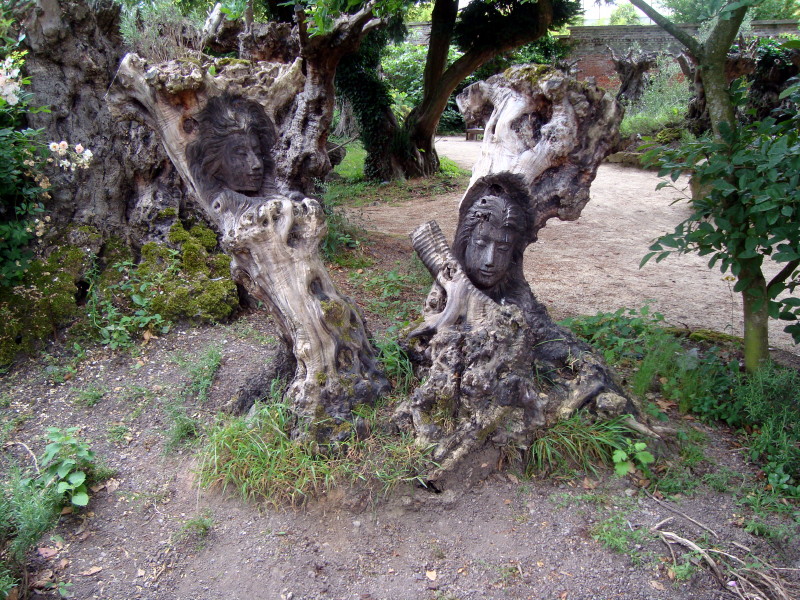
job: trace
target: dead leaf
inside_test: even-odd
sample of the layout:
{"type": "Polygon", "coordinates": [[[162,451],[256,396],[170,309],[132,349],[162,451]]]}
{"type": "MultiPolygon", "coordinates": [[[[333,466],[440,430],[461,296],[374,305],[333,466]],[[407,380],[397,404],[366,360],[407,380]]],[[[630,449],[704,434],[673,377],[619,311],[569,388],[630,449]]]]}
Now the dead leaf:
{"type": "Polygon", "coordinates": [[[73,514],[73,509],[71,506],[67,506],[62,509],[60,514],[63,515],[73,514]]]}
{"type": "Polygon", "coordinates": [[[137,577],[144,577],[145,575],[145,570],[141,569],[137,569],[137,577]]]}
{"type": "Polygon", "coordinates": [[[108,479],[105,484],[106,490],[109,494],[113,494],[119,487],[120,483],[117,479],[108,479]]]}
{"type": "Polygon", "coordinates": [[[19,588],[15,586],[7,595],[6,600],[18,600],[19,596],[19,588]]]}
{"type": "Polygon", "coordinates": [[[72,373],[67,373],[63,375],[63,379],[66,381],[71,380],[73,376],[72,373]]]}
{"type": "Polygon", "coordinates": [[[141,367],[145,366],[145,363],[141,360],[140,360],[136,362],[137,366],[141,368],[141,367]]]}
{"type": "Polygon", "coordinates": [[[566,599],[568,596],[568,592],[564,591],[560,596],[560,600],[566,600],[566,599]]]}
{"type": "Polygon", "coordinates": [[[541,568],[542,567],[544,567],[544,563],[541,561],[537,561],[537,566],[541,568]]]}
{"type": "Polygon", "coordinates": [[[653,588],[660,591],[665,591],[665,586],[659,582],[654,580],[650,580],[649,585],[653,588]]]}
{"type": "Polygon", "coordinates": [[[48,569],[38,573],[34,581],[31,585],[31,587],[37,589],[41,589],[45,587],[52,581],[54,574],[52,570],[48,569]]]}
{"type": "Polygon", "coordinates": [[[460,574],[465,574],[467,573],[467,569],[466,567],[462,567],[458,569],[457,568],[457,573],[460,574]]]}
{"type": "Polygon", "coordinates": [[[519,478],[512,474],[508,474],[507,476],[512,483],[517,484],[519,483],[519,478]]]}
{"type": "Polygon", "coordinates": [[[431,581],[435,581],[437,578],[437,572],[434,570],[426,570],[426,577],[431,581]]]}
{"type": "Polygon", "coordinates": [[[394,574],[395,572],[396,571],[392,568],[389,568],[387,572],[389,574],[394,574]]]}
{"type": "Polygon", "coordinates": [[[97,493],[98,492],[104,488],[106,484],[104,483],[100,483],[90,487],[90,489],[93,493],[97,493]]]}
{"type": "Polygon", "coordinates": [[[78,536],[79,541],[84,541],[90,537],[91,533],[90,531],[86,530],[78,536]]]}
{"type": "Polygon", "coordinates": [[[673,568],[672,569],[671,567],[667,569],[667,577],[672,581],[675,579],[676,575],[673,568]]]}
{"type": "Polygon", "coordinates": [[[64,558],[59,561],[58,566],[59,570],[64,570],[68,566],[70,562],[68,559],[64,558]]]}
{"type": "Polygon", "coordinates": [[[513,501],[509,499],[505,499],[504,502],[505,505],[510,505],[512,502],[513,501]]]}
{"type": "Polygon", "coordinates": [[[591,480],[587,477],[585,477],[582,485],[584,489],[592,490],[596,488],[599,484],[599,482],[593,481],[591,480]]]}
{"type": "Polygon", "coordinates": [[[103,568],[98,566],[93,566],[86,570],[79,573],[79,575],[84,576],[91,576],[100,572],[104,569],[103,568]]]}
{"type": "Polygon", "coordinates": [[[57,555],[59,551],[57,548],[47,547],[40,547],[37,551],[40,556],[45,559],[50,559],[57,555]]]}
{"type": "Polygon", "coordinates": [[[664,399],[656,400],[656,404],[663,410],[668,410],[677,407],[677,403],[669,400],[664,399]]]}

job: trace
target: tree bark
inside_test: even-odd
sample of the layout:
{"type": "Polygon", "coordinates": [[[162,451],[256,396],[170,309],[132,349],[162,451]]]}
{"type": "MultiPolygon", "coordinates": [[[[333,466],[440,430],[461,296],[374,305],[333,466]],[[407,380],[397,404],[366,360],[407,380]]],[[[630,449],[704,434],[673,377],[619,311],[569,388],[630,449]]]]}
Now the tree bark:
{"type": "Polygon", "coordinates": [[[457,3],[453,0],[436,0],[432,15],[430,39],[424,74],[423,97],[419,105],[415,107],[401,125],[389,126],[394,144],[392,156],[387,159],[402,166],[405,177],[428,177],[439,170],[439,160],[434,143],[434,137],[442,114],[451,95],[465,78],[493,57],[538,39],[546,34],[553,19],[553,8],[550,0],[540,0],[528,9],[538,11],[536,26],[507,35],[498,35],[491,46],[481,45],[466,49],[463,55],[451,65],[447,65],[448,50],[451,44],[456,23],[457,3]]]}
{"type": "Polygon", "coordinates": [[[607,47],[611,54],[613,65],[620,79],[620,86],[616,99],[626,104],[636,103],[641,97],[647,84],[646,73],[656,66],[656,56],[652,53],[640,53],[634,56],[632,48],[625,56],[618,56],[611,47],[607,47]]]}
{"type": "Polygon", "coordinates": [[[623,114],[619,103],[595,86],[580,83],[560,72],[541,66],[515,67],[465,91],[476,114],[493,107],[487,122],[481,156],[459,210],[459,225],[451,251],[435,223],[422,224],[412,235],[413,245],[436,281],[426,303],[424,321],[411,334],[410,352],[424,364],[425,381],[396,412],[398,424],[413,431],[421,444],[434,444],[433,458],[441,466],[428,475],[434,479],[453,468],[466,456],[490,441],[496,445],[527,446],[539,430],[584,408],[603,418],[623,414],[640,415],[637,405],[623,394],[606,367],[586,345],[551,320],[545,307],[535,297],[523,275],[522,258],[525,247],[533,241],[549,219],[575,220],[589,199],[589,188],[600,162],[612,149],[623,114]]]}
{"type": "Polygon", "coordinates": [[[768,326],[769,316],[768,305],[767,284],[760,267],[759,265],[741,274],[751,279],[751,284],[742,292],[744,325],[744,349],[745,367],[748,373],[752,373],[762,366],[765,360],[769,357],[768,338],[768,326]]]}
{"type": "MultiPolygon", "coordinates": [[[[289,115],[278,150],[305,159],[317,151],[307,140],[294,140],[305,131],[301,125],[319,116],[316,112],[303,116],[302,110],[319,110],[320,96],[303,97],[310,85],[315,94],[321,94],[318,78],[309,85],[299,60],[291,65],[259,64],[248,70],[218,62],[213,76],[205,65],[172,62],[152,68],[135,55],[128,55],[123,61],[108,100],[117,119],[136,119],[151,126],[158,134],[174,166],[197,199],[205,215],[221,233],[221,246],[231,257],[233,279],[266,305],[279,323],[284,341],[291,347],[298,366],[287,393],[297,414],[317,439],[341,439],[351,432],[340,424],[350,419],[352,407],[360,403],[371,403],[388,389],[388,383],[377,365],[361,315],[353,303],[337,291],[319,256],[318,247],[326,228],[323,212],[317,201],[292,192],[293,185],[276,185],[271,178],[269,158],[263,159],[265,173],[250,197],[227,183],[216,190],[197,177],[211,177],[201,154],[205,123],[214,119],[203,110],[212,97],[227,111],[234,111],[234,104],[218,94],[222,91],[256,99],[273,113],[289,115]],[[292,194],[291,198],[278,192],[276,187],[292,194]]],[[[283,176],[294,177],[300,169],[276,159],[276,165],[283,176]]]]}

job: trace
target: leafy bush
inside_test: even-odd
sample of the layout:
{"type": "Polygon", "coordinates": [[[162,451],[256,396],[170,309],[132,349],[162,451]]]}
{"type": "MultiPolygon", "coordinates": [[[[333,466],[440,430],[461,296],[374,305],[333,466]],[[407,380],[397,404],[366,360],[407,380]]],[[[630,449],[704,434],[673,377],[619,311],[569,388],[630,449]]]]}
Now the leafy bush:
{"type": "MultiPolygon", "coordinates": [[[[697,252],[700,256],[710,256],[709,268],[719,267],[723,273],[729,270],[737,279],[733,291],[742,293],[746,311],[755,314],[766,308],[770,317],[792,322],[785,329],[800,343],[800,298],[790,295],[779,298],[784,291],[793,292],[800,283],[800,187],[797,180],[800,169],[800,134],[796,109],[800,102],[800,83],[795,83],[784,95],[796,107],[789,117],[764,119],[748,126],[732,127],[726,123],[720,123],[720,141],[707,137],[686,143],[677,149],[652,148],[645,154],[645,161],[658,166],[660,176],[669,176],[674,183],[681,174],[690,173],[697,191],[687,201],[693,213],[670,233],[661,236],[651,247],[642,264],[655,257],[658,262],[673,252],[682,253],[697,252]],[[762,268],[766,257],[785,266],[770,282],[765,280],[762,268]]],[[[749,336],[750,317],[745,319],[745,338],[749,336]]],[[[658,188],[671,185],[669,181],[663,181],[658,188]]],[[[750,368],[750,355],[745,356],[750,368]]]]}
{"type": "Polygon", "coordinates": [[[649,79],[642,96],[638,102],[626,108],[626,112],[620,127],[620,134],[624,137],[653,135],[666,128],[680,126],[683,121],[691,95],[689,86],[674,59],[668,55],[658,55],[656,67],[648,73],[649,79]]]}

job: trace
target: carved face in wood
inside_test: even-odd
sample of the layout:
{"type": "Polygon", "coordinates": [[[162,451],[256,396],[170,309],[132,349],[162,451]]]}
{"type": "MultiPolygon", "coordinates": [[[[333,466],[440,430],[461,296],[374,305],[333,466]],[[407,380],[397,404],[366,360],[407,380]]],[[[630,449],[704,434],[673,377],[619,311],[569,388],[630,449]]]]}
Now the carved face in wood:
{"type": "Polygon", "coordinates": [[[515,261],[519,258],[522,245],[520,230],[524,220],[524,216],[516,205],[503,196],[487,195],[477,200],[469,210],[457,235],[463,246],[463,265],[466,273],[476,287],[491,294],[505,282],[515,261]]]}
{"type": "Polygon", "coordinates": [[[239,192],[258,192],[262,186],[264,171],[263,161],[261,157],[261,146],[258,136],[254,133],[234,132],[226,140],[226,151],[222,153],[220,164],[216,176],[226,187],[239,192]]]}
{"type": "Polygon", "coordinates": [[[274,164],[270,153],[276,138],[274,126],[261,107],[256,102],[228,95],[223,95],[211,99],[204,110],[197,115],[198,138],[187,147],[187,156],[192,174],[195,178],[203,194],[211,196],[227,189],[251,196],[264,194],[273,186],[274,164]]]}

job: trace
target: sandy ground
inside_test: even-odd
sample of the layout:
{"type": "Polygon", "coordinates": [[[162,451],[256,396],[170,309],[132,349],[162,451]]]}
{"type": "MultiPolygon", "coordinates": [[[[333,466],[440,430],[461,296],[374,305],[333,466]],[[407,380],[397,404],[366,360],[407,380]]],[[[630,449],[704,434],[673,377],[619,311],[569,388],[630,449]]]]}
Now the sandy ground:
{"type": "MultiPolygon", "coordinates": [[[[553,218],[541,232],[539,239],[526,250],[525,273],[535,293],[549,308],[555,318],[615,310],[622,307],[638,308],[649,302],[654,310],[663,314],[670,324],[696,329],[709,329],[741,336],[743,327],[740,296],[732,292],[733,284],[718,270],[708,268],[706,259],[696,255],[672,256],[658,264],[652,261],[639,270],[639,264],[655,237],[671,230],[690,214],[685,203],[672,204],[683,195],[672,187],[656,191],[660,179],[655,173],[615,164],[602,164],[591,188],[591,200],[577,222],[561,222],[553,218]]],[[[362,210],[367,228],[405,236],[422,221],[436,220],[450,240],[455,230],[460,193],[442,197],[413,201],[393,206],[373,206],[362,210]]],[[[452,159],[468,170],[479,155],[481,143],[457,137],[438,138],[436,146],[439,153],[452,159]]],[[[770,341],[772,346],[797,353],[798,348],[779,322],[770,325],[770,341]]],[[[776,273],[780,269],[769,264],[767,273],[776,273]]]]}

